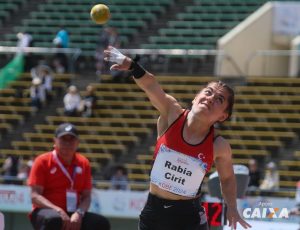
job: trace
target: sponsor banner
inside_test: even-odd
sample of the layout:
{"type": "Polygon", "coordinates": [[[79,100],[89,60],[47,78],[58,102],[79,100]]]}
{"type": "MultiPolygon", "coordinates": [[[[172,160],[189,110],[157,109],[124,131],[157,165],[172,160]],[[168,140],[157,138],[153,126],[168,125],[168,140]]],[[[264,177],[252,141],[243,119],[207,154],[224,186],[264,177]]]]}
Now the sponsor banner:
{"type": "Polygon", "coordinates": [[[299,222],[299,217],[294,215],[290,215],[290,211],[296,207],[295,199],[285,198],[261,197],[247,197],[249,198],[239,200],[238,204],[239,212],[244,219],[249,220],[258,220],[279,223],[286,223],[299,222]]]}
{"type": "Polygon", "coordinates": [[[100,213],[106,216],[112,217],[131,218],[138,218],[139,215],[146,202],[147,198],[148,192],[130,191],[120,191],[104,190],[100,190],[94,189],[92,192],[92,202],[89,210],[96,213],[100,213]]]}
{"type": "MultiPolygon", "coordinates": [[[[105,215],[109,217],[124,218],[138,218],[139,215],[144,206],[147,199],[148,191],[126,191],[104,190],[92,189],[92,199],[89,211],[105,215]]],[[[250,221],[252,220],[274,222],[290,222],[288,223],[300,221],[295,217],[289,216],[288,212],[296,206],[295,199],[283,198],[259,197],[249,197],[245,199],[238,200],[238,208],[241,215],[244,215],[244,218],[250,221]]],[[[29,212],[31,209],[31,205],[30,188],[26,186],[14,185],[0,185],[0,211],[19,212],[29,212]]],[[[211,225],[219,226],[223,223],[224,212],[223,206],[219,199],[208,196],[205,197],[203,205],[205,208],[208,215],[208,220],[211,225]]]]}
{"type": "MultiPolygon", "coordinates": [[[[148,194],[148,191],[143,192],[139,191],[126,191],[104,190],[92,189],[92,198],[90,207],[89,211],[102,214],[106,216],[112,217],[123,218],[138,218],[138,217],[146,202],[148,194]]],[[[30,188],[26,186],[10,185],[0,185],[0,211],[21,212],[30,212],[31,208],[30,188]]],[[[209,222],[213,225],[221,225],[222,205],[217,201],[219,200],[207,199],[213,202],[203,203],[207,213],[209,222]]]]}
{"type": "MultiPolygon", "coordinates": [[[[259,221],[247,220],[247,222],[253,227],[250,229],[257,230],[298,230],[299,228],[299,224],[295,223],[283,223],[264,221],[259,221]]],[[[244,228],[240,225],[238,223],[236,230],[244,230],[244,228]]],[[[228,226],[225,226],[224,225],[223,230],[232,230],[232,228],[228,226]]]]}
{"type": "Polygon", "coordinates": [[[300,4],[296,2],[285,2],[283,3],[277,2],[274,4],[273,13],[273,33],[279,35],[284,35],[291,36],[298,35],[300,32],[300,4]]]}
{"type": "Polygon", "coordinates": [[[31,205],[30,188],[25,186],[11,185],[4,185],[0,184],[0,210],[2,211],[23,212],[27,212],[31,210],[31,205]]]}

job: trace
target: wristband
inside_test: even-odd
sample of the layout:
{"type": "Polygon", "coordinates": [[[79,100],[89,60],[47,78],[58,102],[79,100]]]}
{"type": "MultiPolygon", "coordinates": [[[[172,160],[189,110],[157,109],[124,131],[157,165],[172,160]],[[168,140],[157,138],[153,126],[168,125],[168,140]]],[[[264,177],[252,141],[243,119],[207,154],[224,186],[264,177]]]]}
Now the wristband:
{"type": "Polygon", "coordinates": [[[143,67],[136,62],[132,61],[132,62],[129,69],[130,70],[132,71],[132,74],[135,79],[139,79],[143,77],[146,73],[146,72],[143,67]]]}
{"type": "Polygon", "coordinates": [[[77,212],[82,218],[85,214],[85,211],[81,208],[79,208],[74,212],[77,212]]]}

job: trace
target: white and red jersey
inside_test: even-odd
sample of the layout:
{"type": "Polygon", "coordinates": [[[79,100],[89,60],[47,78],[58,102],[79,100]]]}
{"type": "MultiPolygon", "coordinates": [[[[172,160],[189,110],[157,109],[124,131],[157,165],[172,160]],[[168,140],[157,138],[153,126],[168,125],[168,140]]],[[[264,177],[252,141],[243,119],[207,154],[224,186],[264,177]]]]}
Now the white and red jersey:
{"type": "Polygon", "coordinates": [[[165,190],[180,195],[190,197],[195,197],[198,193],[205,174],[209,171],[213,163],[213,152],[214,130],[212,126],[204,139],[199,144],[190,144],[185,141],[183,137],[183,130],[189,110],[185,110],[157,141],[157,142],[154,154],[154,162],[150,177],[152,183],[165,190]]]}

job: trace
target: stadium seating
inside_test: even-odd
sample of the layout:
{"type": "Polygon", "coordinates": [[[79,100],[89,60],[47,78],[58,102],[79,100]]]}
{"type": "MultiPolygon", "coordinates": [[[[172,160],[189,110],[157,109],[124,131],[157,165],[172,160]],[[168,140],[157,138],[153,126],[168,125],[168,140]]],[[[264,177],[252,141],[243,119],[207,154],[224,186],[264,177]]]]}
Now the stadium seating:
{"type": "MultiPolygon", "coordinates": [[[[33,117],[34,117],[36,111],[31,106],[31,100],[29,97],[29,89],[31,85],[32,78],[28,73],[20,76],[18,80],[11,82],[7,88],[0,90],[0,119],[2,123],[0,129],[0,133],[4,134],[12,130],[12,128],[22,124],[33,117]]],[[[64,74],[60,75],[54,75],[53,86],[54,92],[59,92],[64,91],[66,86],[70,81],[73,75],[69,74],[64,74]]],[[[55,96],[55,94],[52,95],[55,96]]]]}
{"type": "Polygon", "coordinates": [[[183,11],[177,14],[175,19],[168,21],[167,26],[163,28],[159,28],[157,34],[149,37],[148,42],[141,45],[142,48],[157,49],[215,49],[217,40],[242,21],[253,12],[268,1],[264,0],[254,1],[220,0],[210,1],[194,0],[193,4],[185,6],[183,11]]]}
{"type": "Polygon", "coordinates": [[[297,183],[299,180],[300,161],[299,159],[300,155],[300,151],[299,150],[295,150],[297,151],[294,151],[293,155],[287,159],[284,157],[279,161],[279,165],[280,171],[279,170],[280,178],[280,179],[282,183],[282,187],[293,188],[295,188],[297,183]]]}
{"type": "MultiPolygon", "coordinates": [[[[26,157],[51,149],[51,139],[57,124],[68,121],[77,125],[82,141],[79,148],[92,161],[93,171],[99,173],[101,169],[106,167],[108,163],[115,163],[121,161],[127,169],[131,188],[139,190],[147,188],[145,184],[139,184],[143,182],[148,182],[154,148],[154,137],[152,145],[143,147],[136,156],[128,157],[132,149],[143,146],[143,141],[154,135],[158,113],[147,99],[145,94],[132,82],[119,84],[113,83],[110,77],[104,77],[102,83],[94,83],[98,100],[94,117],[87,118],[83,117],[64,117],[62,108],[57,108],[57,116],[46,116],[46,124],[36,124],[33,132],[23,132],[23,141],[17,141],[11,142],[15,149],[11,150],[11,154],[22,154],[26,157]]],[[[232,119],[221,125],[219,132],[228,140],[232,147],[233,157],[233,162],[237,164],[247,164],[250,158],[257,158],[262,165],[271,158],[279,160],[280,186],[285,189],[294,187],[298,177],[299,162],[279,159],[279,153],[299,138],[300,123],[298,115],[299,111],[299,79],[267,78],[249,78],[243,85],[237,84],[236,89],[236,102],[232,119]]],[[[188,77],[176,76],[157,76],[158,80],[166,91],[177,98],[183,106],[187,107],[194,96],[207,82],[216,79],[209,77],[202,77],[192,76],[188,77]]],[[[4,98],[8,98],[16,92],[12,88],[3,91],[0,95],[4,98]]],[[[22,107],[12,107],[6,114],[13,114],[13,110],[25,113],[25,109],[13,109],[22,107]]],[[[275,192],[279,196],[293,196],[293,192],[275,192]]],[[[30,75],[23,75],[19,82],[30,80],[30,75]]],[[[9,149],[1,149],[0,154],[3,156],[9,153],[9,149]]],[[[106,189],[110,185],[101,183],[95,186],[106,189]]],[[[63,82],[69,78],[60,76],[57,82],[63,82]]],[[[8,105],[3,105],[0,109],[5,110],[8,105]]],[[[0,128],[10,129],[9,125],[0,128]]],[[[296,150],[295,157],[300,155],[296,150]]],[[[20,85],[14,82],[13,86],[20,85]]]]}
{"type": "Polygon", "coordinates": [[[141,45],[142,48],[154,48],[158,49],[161,48],[170,49],[174,48],[191,49],[215,49],[217,40],[258,8],[267,1],[240,1],[240,2],[232,0],[224,1],[206,1],[194,0],[193,5],[186,5],[182,11],[176,15],[176,20],[170,20],[165,28],[160,28],[157,35],[150,36],[147,43],[141,45]]]}
{"type": "Polygon", "coordinates": [[[2,25],[6,20],[10,19],[10,17],[20,9],[27,1],[28,0],[12,0],[8,1],[0,1],[0,25],[2,25]]]}
{"type": "MultiPolygon", "coordinates": [[[[6,41],[0,42],[3,44],[13,46],[17,43],[15,34],[19,32],[25,31],[29,33],[33,36],[34,46],[43,47],[53,47],[53,40],[57,31],[62,26],[71,32],[70,43],[70,48],[80,48],[84,51],[82,55],[94,55],[99,39],[99,35],[103,27],[94,23],[90,18],[90,10],[94,4],[100,3],[96,1],[61,0],[63,1],[49,1],[39,4],[37,10],[30,13],[29,18],[25,18],[19,26],[14,27],[14,34],[5,34],[6,41]]],[[[123,1],[114,0],[110,1],[102,1],[101,3],[109,5],[112,17],[109,21],[107,25],[117,28],[122,45],[128,44],[130,38],[140,31],[144,29],[150,24],[156,21],[158,16],[166,11],[174,2],[173,0],[155,1],[142,0],[140,1],[123,1]]]]}
{"type": "MultiPolygon", "coordinates": [[[[148,41],[141,45],[141,48],[160,49],[170,49],[174,48],[185,49],[215,49],[217,40],[267,1],[266,0],[252,1],[221,0],[213,1],[205,1],[195,0],[191,3],[186,5],[174,18],[167,22],[167,26],[162,28],[158,28],[157,33],[149,37],[148,41]]],[[[99,3],[98,1],[76,0],[51,0],[38,5],[38,9],[30,13],[29,17],[25,18],[20,25],[14,27],[14,33],[5,34],[5,41],[0,42],[3,45],[14,46],[16,43],[16,33],[23,31],[30,33],[33,37],[35,46],[48,47],[53,47],[53,39],[60,26],[64,26],[67,30],[72,31],[70,46],[72,48],[80,48],[84,51],[83,55],[93,56],[99,39],[99,34],[103,27],[95,24],[90,20],[89,11],[93,5],[99,3]]],[[[107,25],[117,28],[120,35],[120,40],[125,47],[137,33],[143,30],[158,20],[160,16],[166,13],[170,7],[174,5],[175,0],[153,1],[144,0],[136,1],[106,0],[101,2],[108,5],[111,11],[112,18],[107,25]]],[[[28,0],[14,0],[9,3],[2,3],[2,8],[8,9],[0,11],[0,20],[2,11],[5,18],[8,12],[28,0]]]]}

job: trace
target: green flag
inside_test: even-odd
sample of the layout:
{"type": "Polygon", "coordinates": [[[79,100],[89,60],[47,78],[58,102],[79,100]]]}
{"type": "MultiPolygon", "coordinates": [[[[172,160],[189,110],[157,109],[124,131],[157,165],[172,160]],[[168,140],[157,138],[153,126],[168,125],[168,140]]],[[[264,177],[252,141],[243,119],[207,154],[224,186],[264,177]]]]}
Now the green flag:
{"type": "Polygon", "coordinates": [[[24,69],[24,55],[21,53],[19,53],[4,67],[0,70],[0,89],[2,89],[6,87],[8,83],[9,83],[14,80],[15,80],[23,73],[24,69]]]}

